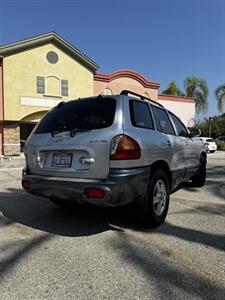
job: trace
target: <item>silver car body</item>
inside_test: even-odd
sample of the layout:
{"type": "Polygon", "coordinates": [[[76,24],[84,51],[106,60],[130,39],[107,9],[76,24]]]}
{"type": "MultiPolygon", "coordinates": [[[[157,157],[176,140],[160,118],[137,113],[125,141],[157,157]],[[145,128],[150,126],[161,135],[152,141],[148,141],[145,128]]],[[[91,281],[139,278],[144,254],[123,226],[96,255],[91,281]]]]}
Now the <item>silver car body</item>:
{"type": "MultiPolygon", "coordinates": [[[[34,194],[51,198],[55,197],[72,201],[89,202],[102,206],[120,206],[141,198],[146,191],[153,166],[166,168],[170,181],[170,190],[176,189],[178,184],[196,174],[199,168],[201,154],[206,155],[205,145],[198,138],[189,136],[179,136],[170,112],[161,107],[166,113],[174,130],[174,134],[167,134],[157,130],[156,121],[152,112],[153,106],[159,106],[156,103],[127,95],[117,95],[115,96],[104,96],[98,101],[106,101],[113,98],[116,102],[114,121],[110,127],[77,132],[72,136],[70,131],[64,131],[53,134],[49,132],[38,134],[34,131],[27,140],[24,151],[27,159],[27,164],[23,171],[23,180],[29,180],[31,185],[27,191],[34,194]],[[112,149],[112,142],[114,138],[121,135],[125,135],[135,140],[141,148],[141,155],[139,159],[123,160],[110,160],[110,153],[112,149]],[[148,105],[154,125],[154,129],[141,128],[133,125],[129,106],[130,101],[139,101],[148,105]],[[105,193],[104,197],[97,199],[85,196],[85,189],[99,186],[105,193]],[[60,156],[65,163],[71,159],[71,165],[57,166],[53,161],[53,155],[60,161],[60,156]]],[[[93,97],[88,99],[95,100],[97,97],[93,97]]]]}

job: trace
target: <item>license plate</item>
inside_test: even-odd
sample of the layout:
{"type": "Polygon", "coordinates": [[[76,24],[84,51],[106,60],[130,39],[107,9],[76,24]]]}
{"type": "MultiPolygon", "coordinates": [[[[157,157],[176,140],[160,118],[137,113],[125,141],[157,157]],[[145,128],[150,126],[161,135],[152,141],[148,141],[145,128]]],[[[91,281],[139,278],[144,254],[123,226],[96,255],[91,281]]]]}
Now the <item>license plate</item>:
{"type": "Polygon", "coordinates": [[[57,168],[69,168],[71,167],[72,159],[72,154],[70,153],[55,153],[53,154],[52,167],[57,168]]]}

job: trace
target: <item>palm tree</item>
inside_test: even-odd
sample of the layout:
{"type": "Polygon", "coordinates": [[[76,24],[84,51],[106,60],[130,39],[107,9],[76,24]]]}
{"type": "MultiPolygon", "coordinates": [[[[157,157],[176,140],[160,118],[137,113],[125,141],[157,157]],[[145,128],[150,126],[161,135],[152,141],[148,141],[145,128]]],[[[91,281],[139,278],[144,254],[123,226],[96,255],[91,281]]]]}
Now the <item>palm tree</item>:
{"type": "Polygon", "coordinates": [[[208,88],[207,83],[205,80],[197,78],[198,77],[192,76],[190,77],[186,77],[184,81],[185,94],[187,98],[188,97],[194,98],[194,100],[196,104],[196,109],[197,113],[203,112],[204,113],[207,111],[208,105],[207,99],[208,95],[208,88]]]}
{"type": "Polygon", "coordinates": [[[223,106],[225,102],[225,84],[218,86],[215,91],[215,93],[217,100],[217,105],[218,109],[222,114],[223,110],[223,106]]]}
{"type": "Polygon", "coordinates": [[[166,89],[166,90],[163,91],[162,94],[173,95],[180,96],[184,96],[184,94],[177,86],[175,81],[173,81],[169,83],[166,89]]]}

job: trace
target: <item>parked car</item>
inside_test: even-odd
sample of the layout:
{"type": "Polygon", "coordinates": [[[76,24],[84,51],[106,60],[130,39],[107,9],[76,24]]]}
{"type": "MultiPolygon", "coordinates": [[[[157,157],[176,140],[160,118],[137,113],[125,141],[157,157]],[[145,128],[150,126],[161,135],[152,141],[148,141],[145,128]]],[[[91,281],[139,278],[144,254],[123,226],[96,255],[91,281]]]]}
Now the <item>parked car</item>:
{"type": "Polygon", "coordinates": [[[225,142],[225,136],[220,136],[216,138],[215,141],[218,142],[216,141],[221,141],[225,142]]]}
{"type": "Polygon", "coordinates": [[[30,135],[26,142],[25,149],[26,165],[23,171],[22,186],[27,192],[49,198],[54,203],[58,205],[64,205],[66,201],[77,202],[87,202],[101,206],[120,206],[131,204],[137,215],[146,225],[154,227],[159,225],[165,220],[168,210],[170,193],[182,182],[188,179],[192,180],[193,185],[200,187],[204,185],[206,174],[206,151],[203,143],[197,138],[192,136],[177,116],[167,110],[159,103],[132,92],[124,91],[120,95],[92,97],[61,103],[46,114],[30,135]]]}
{"type": "Polygon", "coordinates": [[[210,137],[199,137],[203,142],[205,144],[208,151],[208,152],[213,153],[217,150],[217,146],[214,139],[210,137]]]}

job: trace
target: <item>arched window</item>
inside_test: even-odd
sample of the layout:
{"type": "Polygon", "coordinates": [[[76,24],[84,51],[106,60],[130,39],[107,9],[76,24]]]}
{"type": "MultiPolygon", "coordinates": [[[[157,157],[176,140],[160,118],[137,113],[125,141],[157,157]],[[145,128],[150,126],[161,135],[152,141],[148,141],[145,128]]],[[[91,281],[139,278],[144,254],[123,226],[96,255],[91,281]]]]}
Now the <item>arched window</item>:
{"type": "Polygon", "coordinates": [[[61,79],[56,76],[52,75],[49,75],[44,77],[40,76],[37,76],[37,93],[47,96],[59,97],[68,96],[68,80],[61,79]]]}
{"type": "Polygon", "coordinates": [[[102,93],[102,95],[112,95],[112,92],[110,88],[105,88],[102,93]]]}
{"type": "Polygon", "coordinates": [[[143,95],[145,97],[149,99],[150,99],[149,95],[146,91],[143,95]]]}
{"type": "Polygon", "coordinates": [[[61,91],[60,80],[58,77],[54,76],[47,76],[46,79],[46,94],[48,95],[59,96],[61,95],[61,91]]]}

